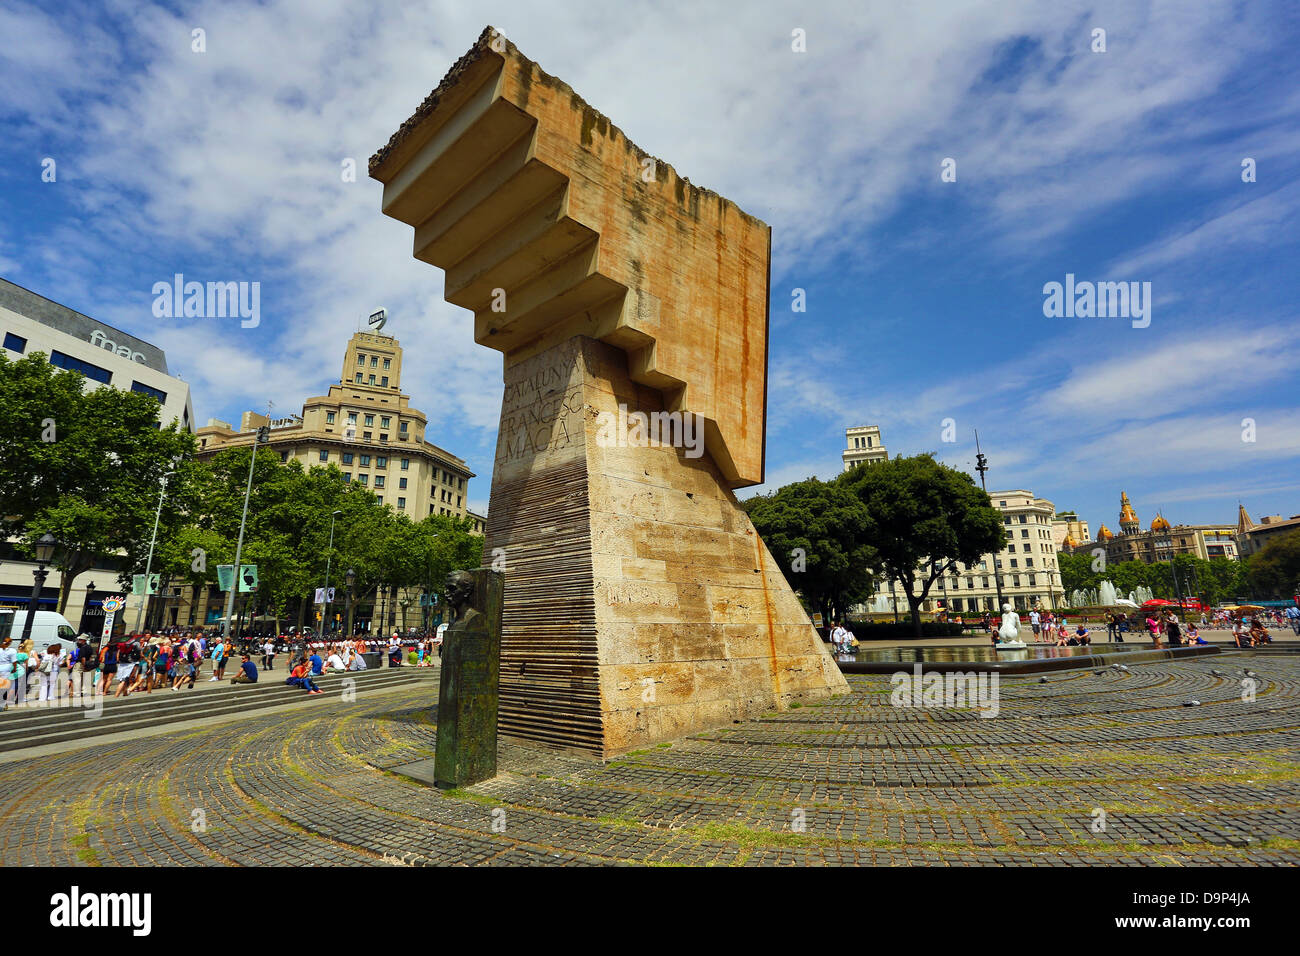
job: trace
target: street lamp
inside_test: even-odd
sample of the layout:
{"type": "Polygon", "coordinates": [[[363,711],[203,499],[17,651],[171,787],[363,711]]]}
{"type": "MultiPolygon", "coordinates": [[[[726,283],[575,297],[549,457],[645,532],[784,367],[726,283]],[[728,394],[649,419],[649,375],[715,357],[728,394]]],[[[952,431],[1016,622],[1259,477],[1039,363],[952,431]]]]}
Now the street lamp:
{"type": "Polygon", "coordinates": [[[345,579],[347,584],[347,603],[348,607],[347,630],[347,636],[351,638],[353,631],[354,595],[354,587],[356,576],[354,569],[349,568],[345,575],[345,579]]]}
{"type": "Polygon", "coordinates": [[[239,586],[242,545],[245,530],[247,513],[253,479],[258,443],[269,443],[270,426],[261,426],[256,431],[253,438],[249,472],[239,534],[235,556],[232,587],[227,597],[225,613],[225,640],[228,645],[231,638],[232,621],[235,596],[239,586]]]}
{"type": "MultiPolygon", "coordinates": [[[[997,612],[1001,613],[1004,603],[999,570],[997,552],[991,555],[993,565],[993,572],[997,597],[997,612]]],[[[987,490],[985,482],[985,475],[988,469],[987,458],[981,453],[978,436],[978,431],[974,430],[977,446],[977,461],[976,470],[980,473],[982,489],[987,497],[987,490]]],[[[1002,546],[1005,547],[1005,540],[1002,546]]]]}
{"type": "Polygon", "coordinates": [[[325,593],[324,612],[322,616],[322,624],[326,633],[328,633],[329,621],[329,583],[332,554],[332,542],[334,531],[335,519],[342,514],[342,510],[334,510],[331,515],[331,520],[329,540],[329,546],[327,552],[327,567],[325,579],[325,593]]]}
{"type": "Polygon", "coordinates": [[[144,583],[144,592],[141,596],[141,603],[137,613],[135,629],[136,634],[140,632],[141,619],[148,601],[152,558],[156,541],[157,530],[168,478],[174,474],[174,470],[165,473],[161,476],[159,501],[156,513],[146,567],[144,583]]]}
{"type": "Polygon", "coordinates": [[[33,572],[34,584],[24,625],[20,643],[25,642],[30,639],[42,589],[47,576],[46,565],[52,561],[58,542],[48,531],[35,543],[35,555],[39,566],[33,572]]]}

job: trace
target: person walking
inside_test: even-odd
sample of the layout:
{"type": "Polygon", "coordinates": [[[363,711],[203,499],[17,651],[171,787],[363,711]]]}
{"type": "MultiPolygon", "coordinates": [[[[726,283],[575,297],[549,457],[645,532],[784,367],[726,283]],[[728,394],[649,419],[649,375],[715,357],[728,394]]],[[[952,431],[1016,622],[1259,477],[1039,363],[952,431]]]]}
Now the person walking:
{"type": "Polygon", "coordinates": [[[115,678],[118,666],[117,648],[110,639],[100,653],[99,658],[100,683],[99,692],[102,696],[107,696],[109,688],[115,678]]]}
{"type": "Polygon", "coordinates": [[[265,670],[273,670],[273,662],[276,651],[275,645],[268,637],[262,645],[262,665],[265,670]]]}
{"type": "Polygon", "coordinates": [[[18,705],[24,703],[27,678],[25,657],[20,663],[18,650],[14,647],[11,637],[4,637],[0,642],[0,681],[9,681],[0,698],[0,712],[12,705],[18,705]]]}
{"type": "Polygon", "coordinates": [[[60,667],[62,660],[62,646],[56,643],[49,646],[41,658],[38,668],[40,690],[38,700],[43,702],[56,700],[60,667]]]}

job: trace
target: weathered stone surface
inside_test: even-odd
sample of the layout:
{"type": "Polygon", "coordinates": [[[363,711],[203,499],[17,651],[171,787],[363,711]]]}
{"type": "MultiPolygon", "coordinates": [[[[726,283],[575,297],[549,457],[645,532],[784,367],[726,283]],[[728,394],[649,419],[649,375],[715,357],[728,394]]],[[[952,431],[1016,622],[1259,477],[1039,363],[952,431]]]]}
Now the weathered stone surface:
{"type": "Polygon", "coordinates": [[[486,542],[488,556],[504,555],[508,585],[503,619],[500,730],[507,737],[606,756],[807,698],[848,690],[847,685],[736,498],[733,489],[763,481],[770,229],[720,196],[697,188],[636,147],[574,93],[489,29],[371,165],[371,175],[384,183],[384,212],[415,227],[415,256],[447,270],[447,300],[475,311],[475,341],[504,352],[504,390],[486,542]],[[624,415],[675,412],[698,428],[667,444],[639,444],[624,415]]]}

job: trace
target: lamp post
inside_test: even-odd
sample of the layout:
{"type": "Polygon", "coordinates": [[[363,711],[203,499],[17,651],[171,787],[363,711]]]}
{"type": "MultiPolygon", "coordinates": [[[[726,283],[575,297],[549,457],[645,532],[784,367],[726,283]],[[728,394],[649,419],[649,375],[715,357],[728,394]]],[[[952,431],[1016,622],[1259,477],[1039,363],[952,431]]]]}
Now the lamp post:
{"type": "MultiPolygon", "coordinates": [[[[975,429],[975,434],[977,446],[977,462],[976,469],[980,475],[982,489],[987,497],[987,490],[985,482],[985,475],[988,469],[987,458],[982,453],[979,446],[978,431],[975,429]]],[[[999,564],[998,553],[992,554],[993,571],[997,596],[997,611],[1001,613],[1004,603],[998,564],[999,564]]],[[[1005,547],[1005,539],[1002,546],[1005,547]]]]}
{"type": "Polygon", "coordinates": [[[157,507],[149,551],[146,566],[144,588],[144,592],[141,596],[141,603],[137,613],[135,632],[140,633],[141,621],[149,596],[149,589],[152,558],[154,551],[158,526],[168,478],[174,474],[174,470],[165,473],[161,476],[159,502],[157,507]]]}
{"type": "Polygon", "coordinates": [[[322,617],[322,627],[328,635],[329,621],[329,583],[332,555],[332,542],[334,531],[335,519],[342,514],[342,510],[334,510],[331,515],[329,542],[327,553],[327,567],[325,579],[325,599],[322,617]]]}
{"type": "Polygon", "coordinates": [[[350,568],[345,575],[347,587],[347,636],[351,637],[353,633],[354,593],[354,585],[356,577],[355,571],[350,568]]]}
{"type": "Polygon", "coordinates": [[[29,604],[28,612],[25,619],[20,643],[26,642],[31,636],[35,615],[39,606],[40,593],[48,574],[46,566],[53,558],[57,545],[57,540],[48,532],[36,541],[35,550],[38,567],[33,571],[34,583],[29,604]]]}
{"type": "Polygon", "coordinates": [[[250,466],[234,564],[234,575],[233,586],[227,597],[225,613],[225,638],[227,644],[231,640],[232,618],[235,598],[239,585],[240,565],[247,514],[258,444],[269,440],[269,426],[261,426],[255,431],[250,459],[250,466]]]}

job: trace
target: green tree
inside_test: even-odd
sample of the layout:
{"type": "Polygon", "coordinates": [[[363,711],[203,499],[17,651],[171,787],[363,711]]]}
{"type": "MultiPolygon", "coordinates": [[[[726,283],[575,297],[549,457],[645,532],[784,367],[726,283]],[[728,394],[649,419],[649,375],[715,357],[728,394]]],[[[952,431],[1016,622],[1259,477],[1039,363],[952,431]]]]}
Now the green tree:
{"type": "Polygon", "coordinates": [[[0,532],[20,535],[26,548],[47,532],[61,543],[52,565],[62,572],[58,609],[64,610],[76,577],[122,549],[130,557],[149,546],[160,476],[193,453],[193,437],[176,423],[159,428],[157,400],[144,394],[103,387],[86,392],[81,373],[55,370],[39,352],[13,363],[0,351],[0,532]]]}
{"type": "Polygon", "coordinates": [[[897,582],[910,603],[915,636],[922,636],[920,609],[937,579],[955,570],[958,563],[970,566],[984,555],[1001,551],[1006,541],[1002,516],[990,503],[989,498],[968,475],[937,462],[931,454],[897,458],[853,469],[836,479],[865,505],[867,516],[865,540],[877,553],[876,562],[888,579],[897,582]]]}
{"type": "Polygon", "coordinates": [[[1068,600],[1075,589],[1088,589],[1096,587],[1106,576],[1093,570],[1094,557],[1088,553],[1078,553],[1058,552],[1058,566],[1061,576],[1062,587],[1068,600]]]}
{"type": "Polygon", "coordinates": [[[787,485],[770,494],[752,497],[742,504],[793,589],[799,592],[808,606],[821,612],[827,620],[842,618],[849,607],[870,597],[873,587],[872,568],[878,557],[865,540],[868,522],[866,507],[850,490],[840,484],[812,479],[787,485]]]}
{"type": "Polygon", "coordinates": [[[1249,557],[1248,578],[1254,593],[1264,599],[1291,599],[1300,589],[1300,530],[1275,537],[1260,550],[1249,557]]]}

